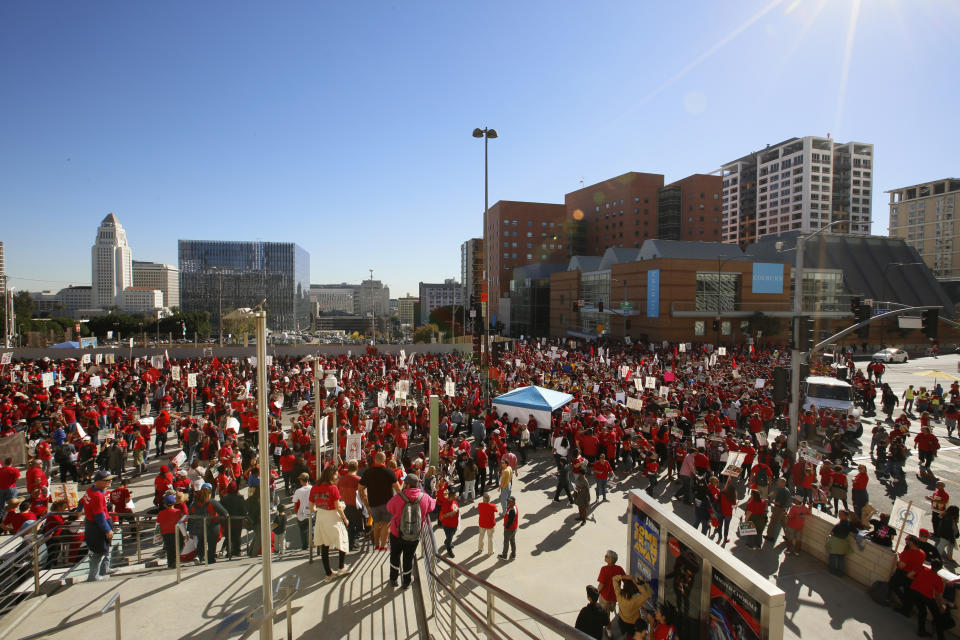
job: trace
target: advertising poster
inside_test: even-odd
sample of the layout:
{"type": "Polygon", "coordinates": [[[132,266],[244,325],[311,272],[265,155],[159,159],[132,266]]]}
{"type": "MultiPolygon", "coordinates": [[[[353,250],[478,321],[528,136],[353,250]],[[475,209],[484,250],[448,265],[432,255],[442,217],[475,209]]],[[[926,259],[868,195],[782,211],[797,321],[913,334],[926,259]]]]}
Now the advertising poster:
{"type": "Polygon", "coordinates": [[[358,460],[362,459],[362,447],[361,434],[348,434],[346,440],[345,460],[358,460]]]}
{"type": "Polygon", "coordinates": [[[752,598],[720,572],[714,569],[711,582],[709,636],[711,640],[760,640],[762,635],[761,622],[761,604],[752,598]]]}
{"type": "Polygon", "coordinates": [[[678,614],[677,640],[700,640],[700,606],[702,586],[701,582],[702,558],[672,535],[668,535],[667,553],[665,559],[665,571],[664,600],[675,607],[678,614]]]}
{"type": "Polygon", "coordinates": [[[630,559],[629,574],[639,580],[647,581],[654,593],[646,606],[651,609],[656,606],[658,587],[659,566],[660,526],[635,505],[632,508],[630,536],[630,559]]]}

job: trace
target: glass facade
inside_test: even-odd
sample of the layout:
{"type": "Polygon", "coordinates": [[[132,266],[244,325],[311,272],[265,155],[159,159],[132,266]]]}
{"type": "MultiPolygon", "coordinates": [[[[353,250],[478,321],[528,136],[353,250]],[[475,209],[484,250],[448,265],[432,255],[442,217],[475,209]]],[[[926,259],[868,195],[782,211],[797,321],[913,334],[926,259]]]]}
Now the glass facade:
{"type": "Polygon", "coordinates": [[[209,312],[214,326],[219,327],[219,309],[225,313],[234,308],[256,306],[266,299],[267,323],[270,329],[283,331],[310,328],[310,307],[309,303],[310,277],[309,253],[295,243],[179,240],[179,257],[181,308],[186,312],[209,312]]]}
{"type": "Polygon", "coordinates": [[[741,277],[739,273],[726,273],[715,271],[711,272],[697,272],[696,277],[696,310],[712,312],[733,311],[738,309],[741,277]]]}

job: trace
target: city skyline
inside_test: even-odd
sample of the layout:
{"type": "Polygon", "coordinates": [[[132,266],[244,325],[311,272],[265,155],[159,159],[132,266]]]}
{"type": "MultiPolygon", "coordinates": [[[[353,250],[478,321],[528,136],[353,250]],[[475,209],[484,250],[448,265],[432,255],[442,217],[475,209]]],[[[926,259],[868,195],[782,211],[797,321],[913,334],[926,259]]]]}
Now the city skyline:
{"type": "Polygon", "coordinates": [[[397,298],[417,291],[418,283],[460,277],[460,244],[483,233],[483,148],[470,134],[474,127],[494,126],[501,136],[490,142],[490,205],[502,200],[562,203],[566,193],[629,171],[664,173],[667,183],[691,174],[715,172],[723,163],[792,136],[816,135],[876,145],[871,232],[886,236],[888,220],[884,191],[956,174],[950,152],[960,134],[948,125],[957,91],[951,84],[949,43],[960,17],[950,2],[777,0],[733,7],[654,7],[622,2],[590,7],[542,2],[490,5],[480,21],[474,8],[436,3],[366,12],[349,7],[294,3],[284,12],[251,4],[216,3],[191,9],[142,6],[4,6],[0,11],[0,78],[17,99],[1,105],[5,127],[0,204],[10,286],[35,291],[89,283],[89,249],[97,221],[112,212],[123,222],[135,258],[175,265],[178,238],[299,242],[313,257],[310,282],[356,282],[373,270],[397,298]]]}

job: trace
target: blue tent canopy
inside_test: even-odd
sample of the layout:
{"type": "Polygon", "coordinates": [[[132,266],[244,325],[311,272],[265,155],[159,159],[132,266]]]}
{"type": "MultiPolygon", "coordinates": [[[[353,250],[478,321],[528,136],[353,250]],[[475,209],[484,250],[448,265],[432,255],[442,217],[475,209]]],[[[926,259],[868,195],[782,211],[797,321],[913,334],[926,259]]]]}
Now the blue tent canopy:
{"type": "Polygon", "coordinates": [[[493,404],[522,408],[531,410],[552,412],[572,401],[573,396],[569,394],[536,386],[528,386],[515,389],[493,399],[493,404]]]}
{"type": "Polygon", "coordinates": [[[50,346],[49,348],[56,349],[64,349],[69,348],[80,349],[80,344],[75,341],[67,341],[50,346]]]}

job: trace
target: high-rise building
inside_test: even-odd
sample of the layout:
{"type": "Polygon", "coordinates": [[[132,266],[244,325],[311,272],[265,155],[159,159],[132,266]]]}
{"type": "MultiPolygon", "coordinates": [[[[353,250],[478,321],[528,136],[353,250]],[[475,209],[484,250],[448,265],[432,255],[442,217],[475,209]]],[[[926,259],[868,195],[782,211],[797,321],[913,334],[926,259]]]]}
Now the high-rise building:
{"type": "Polygon", "coordinates": [[[365,317],[372,315],[378,318],[389,317],[389,288],[379,280],[366,279],[362,281],[355,291],[355,314],[365,317]]]}
{"type": "Polygon", "coordinates": [[[208,311],[219,329],[220,309],[225,314],[231,309],[243,307],[255,307],[263,302],[267,313],[268,326],[275,330],[292,330],[310,327],[309,282],[309,254],[298,245],[288,242],[178,240],[181,309],[185,312],[208,311]]]}
{"type": "Polygon", "coordinates": [[[164,297],[160,306],[171,308],[180,306],[179,279],[179,272],[177,268],[171,265],[159,263],[133,260],[133,287],[140,289],[160,290],[164,297]]]}
{"type": "MultiPolygon", "coordinates": [[[[565,259],[567,255],[564,232],[565,206],[560,204],[507,201],[499,201],[490,207],[484,223],[484,251],[486,256],[488,296],[490,311],[489,319],[493,323],[499,311],[499,299],[508,293],[513,268],[524,265],[565,259]]],[[[421,293],[421,318],[427,304],[421,293]]]]}
{"type": "Polygon", "coordinates": [[[358,285],[343,284],[311,284],[309,293],[313,314],[338,312],[354,315],[355,303],[355,292],[358,285]]]}
{"type": "Polygon", "coordinates": [[[567,223],[568,255],[601,255],[609,248],[640,248],[645,240],[652,238],[703,241],[718,241],[720,234],[720,176],[695,174],[664,186],[664,176],[660,174],[629,172],[566,194],[565,198],[567,223]]]}
{"type": "Polygon", "coordinates": [[[473,238],[461,244],[461,282],[464,289],[464,299],[466,303],[470,303],[471,297],[479,306],[482,288],[484,261],[483,242],[483,238],[473,238]]]}
{"type": "Polygon", "coordinates": [[[127,241],[125,231],[114,214],[110,212],[99,225],[95,244],[92,248],[92,288],[93,294],[91,303],[95,307],[104,308],[119,305],[121,295],[124,289],[133,285],[132,253],[127,241]]]}
{"type": "Polygon", "coordinates": [[[903,239],[917,250],[923,260],[937,278],[960,278],[960,226],[955,219],[960,205],[960,179],[946,178],[911,186],[889,190],[889,236],[903,239]]]}
{"type": "Polygon", "coordinates": [[[421,324],[428,324],[430,314],[434,309],[446,306],[459,306],[463,304],[463,289],[458,281],[452,279],[445,279],[443,283],[419,283],[420,317],[421,324]]]}
{"type": "Polygon", "coordinates": [[[415,306],[419,303],[419,299],[409,295],[398,299],[398,315],[401,325],[408,325],[413,326],[418,319],[415,317],[415,306]]]}
{"type": "Polygon", "coordinates": [[[835,226],[832,231],[862,235],[870,234],[873,158],[873,145],[855,142],[838,143],[829,138],[809,136],[801,138],[792,138],[725,164],[721,168],[723,194],[722,203],[722,241],[744,245],[762,237],[797,230],[804,232],[814,231],[834,221],[843,220],[848,224],[835,226]]]}
{"type": "Polygon", "coordinates": [[[125,312],[137,315],[152,315],[161,311],[164,306],[164,296],[162,290],[145,287],[129,287],[121,293],[122,308],[125,312]]]}

